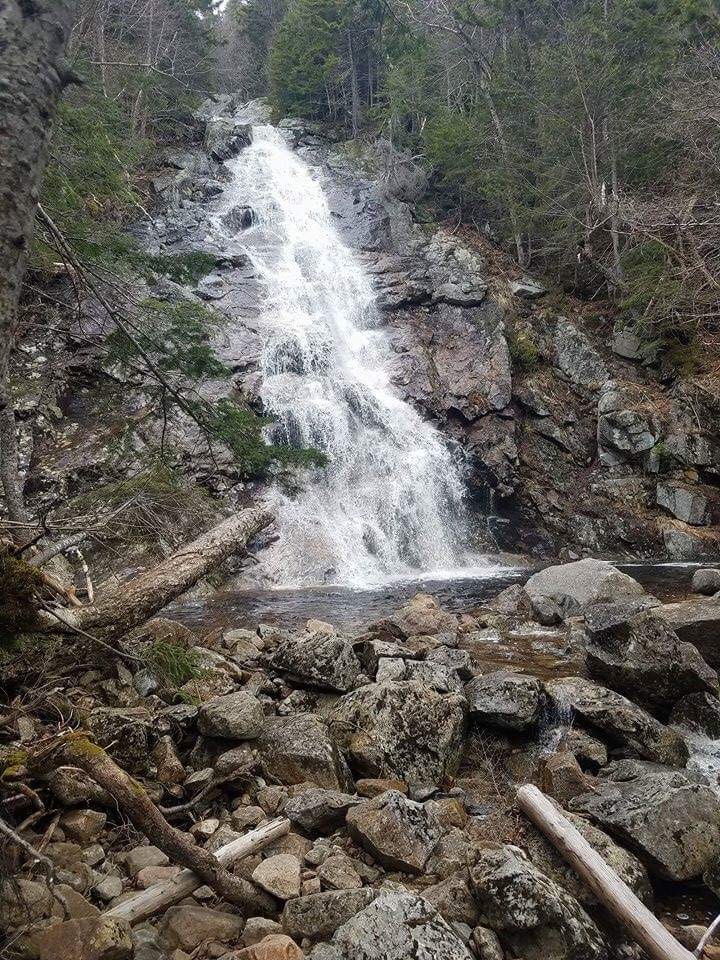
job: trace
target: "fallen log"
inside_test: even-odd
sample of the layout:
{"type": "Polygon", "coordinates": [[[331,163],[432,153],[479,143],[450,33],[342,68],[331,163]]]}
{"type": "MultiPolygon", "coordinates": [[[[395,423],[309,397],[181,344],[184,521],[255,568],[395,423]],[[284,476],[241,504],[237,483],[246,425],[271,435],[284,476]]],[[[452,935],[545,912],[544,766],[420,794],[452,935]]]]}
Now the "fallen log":
{"type": "MultiPolygon", "coordinates": [[[[107,916],[134,924],[144,920],[180,901],[202,885],[204,881],[190,869],[185,869],[176,879],[157,883],[104,912],[107,916]]],[[[232,863],[256,852],[276,839],[288,833],[290,829],[290,821],[285,818],[278,818],[221,847],[214,855],[222,867],[229,867],[232,863]]]]}
{"type": "Polygon", "coordinates": [[[250,882],[227,871],[212,853],[197,845],[189,835],[171,825],[164,817],[141,784],[115,763],[104,750],[81,733],[70,733],[41,750],[30,762],[35,767],[53,760],[82,769],[116,801],[119,808],[138,829],[173,862],[189,869],[199,878],[199,884],[207,884],[220,896],[239,907],[247,915],[272,916],[276,911],[276,904],[272,897],[250,882]]]}
{"type": "Polygon", "coordinates": [[[536,786],[528,784],[518,788],[517,799],[519,807],[550,841],[562,856],[588,885],[602,905],[615,917],[654,960],[696,960],[693,954],[682,946],[618,876],[572,824],[536,786]]]}
{"type": "Polygon", "coordinates": [[[272,522],[272,514],[262,507],[245,510],[225,520],[151,569],[119,587],[94,605],[64,612],[61,629],[68,631],[75,627],[107,637],[121,637],[148,620],[170,602],[191,587],[231,555],[244,547],[252,537],[272,522]]]}

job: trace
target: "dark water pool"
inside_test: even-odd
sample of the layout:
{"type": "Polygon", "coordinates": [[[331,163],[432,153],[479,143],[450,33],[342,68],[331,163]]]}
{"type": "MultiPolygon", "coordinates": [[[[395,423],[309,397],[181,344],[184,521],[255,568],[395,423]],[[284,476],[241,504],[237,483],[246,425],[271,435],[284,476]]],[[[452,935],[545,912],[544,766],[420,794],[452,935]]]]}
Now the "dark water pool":
{"type": "MultiPolygon", "coordinates": [[[[291,628],[304,623],[311,618],[326,620],[345,630],[357,629],[390,613],[420,591],[434,595],[442,606],[455,612],[469,612],[491,599],[511,584],[525,582],[539,566],[528,563],[515,566],[496,566],[481,574],[450,579],[417,579],[364,590],[333,586],[292,589],[261,589],[224,591],[205,599],[181,601],[168,608],[166,614],[202,632],[218,626],[251,627],[263,621],[291,628]]],[[[644,585],[649,592],[666,601],[687,595],[692,574],[699,564],[661,563],[617,564],[644,585]]]]}

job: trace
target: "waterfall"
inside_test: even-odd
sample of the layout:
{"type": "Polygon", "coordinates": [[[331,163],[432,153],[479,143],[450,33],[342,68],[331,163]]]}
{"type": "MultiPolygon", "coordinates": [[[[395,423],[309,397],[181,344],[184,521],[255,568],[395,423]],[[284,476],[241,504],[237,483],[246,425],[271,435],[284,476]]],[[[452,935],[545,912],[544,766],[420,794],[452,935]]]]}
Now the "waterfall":
{"type": "Polygon", "coordinates": [[[278,538],[260,553],[262,575],[282,587],[334,582],[355,587],[376,585],[389,579],[452,569],[465,562],[466,522],[462,470],[436,430],[395,393],[388,372],[390,349],[380,325],[370,281],[334,227],[323,191],[309,166],[287,146],[280,132],[271,126],[255,126],[252,145],[227,165],[234,178],[221,199],[215,225],[238,204],[253,210],[252,226],[235,240],[251,262],[263,293],[258,324],[264,344],[260,365],[262,403],[275,422],[268,430],[268,440],[319,449],[328,456],[328,466],[311,470],[301,491],[294,495],[276,487],[268,495],[277,517],[278,538]]]}

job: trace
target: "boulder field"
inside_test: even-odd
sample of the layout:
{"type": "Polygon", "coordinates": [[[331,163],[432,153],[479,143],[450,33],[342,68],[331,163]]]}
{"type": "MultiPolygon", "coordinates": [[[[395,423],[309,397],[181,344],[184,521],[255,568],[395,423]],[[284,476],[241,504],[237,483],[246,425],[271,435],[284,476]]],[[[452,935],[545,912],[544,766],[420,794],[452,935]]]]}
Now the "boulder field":
{"type": "MultiPolygon", "coordinates": [[[[113,799],[82,772],[69,766],[30,774],[22,759],[30,736],[40,743],[58,721],[50,712],[29,731],[19,713],[7,715],[0,764],[20,803],[44,805],[26,820],[25,837],[47,857],[55,870],[54,897],[41,873],[19,863],[18,881],[2,881],[3,923],[24,956],[47,960],[408,960],[643,960],[642,952],[607,915],[591,892],[515,806],[515,789],[532,781],[554,800],[591,844],[650,909],[670,890],[720,895],[720,793],[714,744],[720,732],[718,676],[706,659],[709,609],[720,605],[716,596],[664,605],[607,562],[587,560],[546,569],[469,614],[456,615],[422,593],[387,618],[349,634],[317,620],[295,631],[262,624],[251,630],[218,627],[202,637],[169,620],[152,620],[131,639],[138,652],[160,639],[182,655],[194,650],[195,675],[178,689],[151,666],[108,662],[106,669],[86,671],[53,696],[115,761],[134,776],[174,825],[210,852],[280,815],[289,819],[290,832],[234,865],[233,872],[257,890],[264,915],[244,915],[205,885],[150,919],[132,926],[103,914],[136,891],[179,876],[179,865],[125,822],[113,799]],[[564,652],[552,659],[530,656],[526,645],[497,664],[498,640],[506,652],[517,635],[564,652]]],[[[700,907],[673,931],[684,942],[699,938],[708,919],[700,907]]]]}

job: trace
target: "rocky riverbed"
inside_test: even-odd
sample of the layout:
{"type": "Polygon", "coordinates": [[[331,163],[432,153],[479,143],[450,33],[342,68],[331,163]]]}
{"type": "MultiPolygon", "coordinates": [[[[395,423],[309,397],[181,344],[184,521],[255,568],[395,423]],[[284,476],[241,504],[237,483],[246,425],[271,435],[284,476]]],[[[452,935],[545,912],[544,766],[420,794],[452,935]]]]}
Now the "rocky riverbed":
{"type": "Polygon", "coordinates": [[[229,626],[196,633],[172,619],[156,619],[137,632],[130,647],[142,663],[108,659],[90,670],[79,647],[68,680],[54,684],[37,660],[34,685],[42,689],[43,709],[32,709],[32,696],[20,679],[23,663],[8,664],[5,681],[23,695],[3,710],[2,783],[15,822],[25,819],[24,836],[53,863],[62,903],[17,848],[12,854],[18,879],[2,881],[7,954],[52,960],[180,960],[209,957],[227,960],[404,960],[410,956],[438,960],[578,960],[643,957],[589,891],[515,807],[515,790],[520,783],[538,783],[640,898],[692,949],[720,904],[719,667],[720,572],[695,573],[696,598],[664,605],[632,578],[603,561],[585,560],[543,570],[467,614],[452,613],[426,593],[352,634],[317,619],[291,629],[259,623],[252,629],[229,626]],[[130,826],[111,797],[73,766],[29,773],[27,757],[52,736],[71,728],[86,730],[194,842],[210,851],[279,816],[290,818],[290,832],[232,868],[259,892],[263,915],[243,916],[206,886],[134,928],[102,915],[137,891],[177,876],[180,868],[130,826]],[[492,652],[514,635],[543,635],[560,653],[553,663],[498,664],[492,652]]]}

